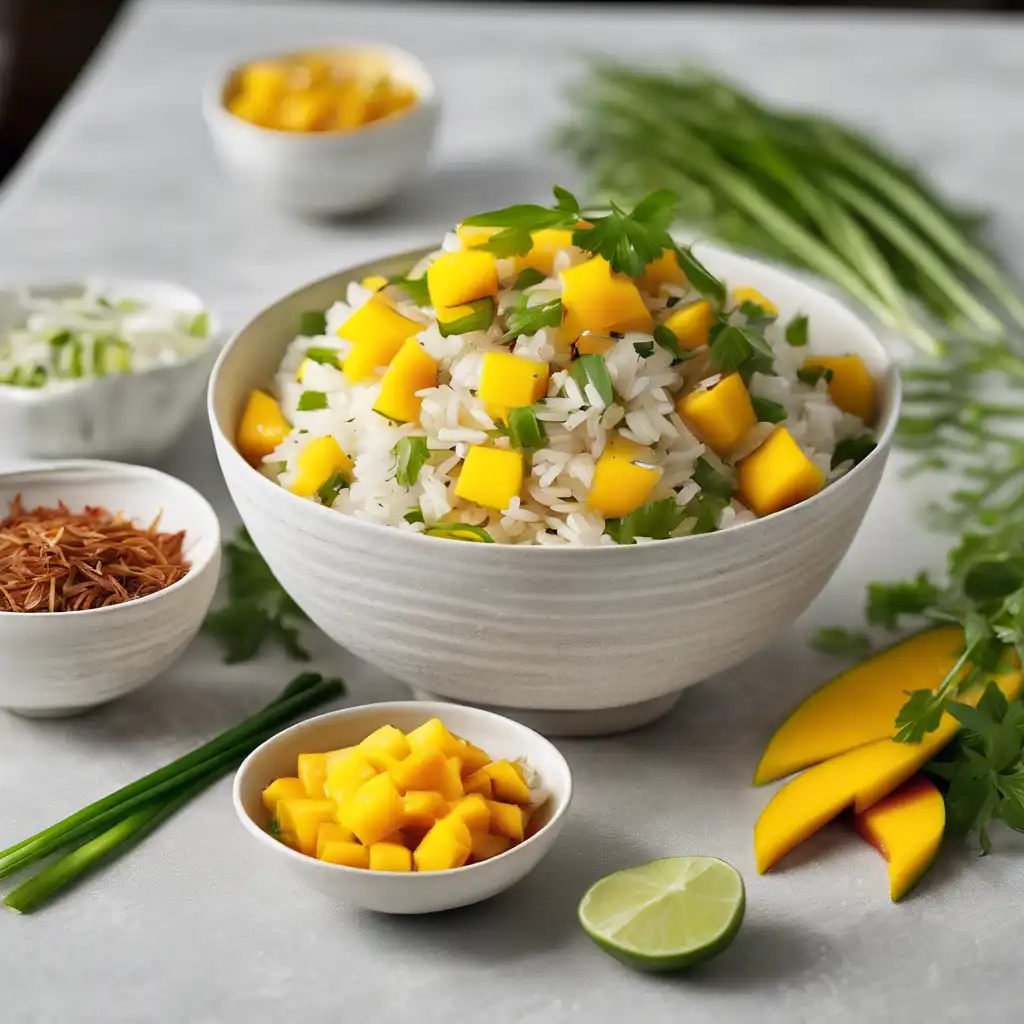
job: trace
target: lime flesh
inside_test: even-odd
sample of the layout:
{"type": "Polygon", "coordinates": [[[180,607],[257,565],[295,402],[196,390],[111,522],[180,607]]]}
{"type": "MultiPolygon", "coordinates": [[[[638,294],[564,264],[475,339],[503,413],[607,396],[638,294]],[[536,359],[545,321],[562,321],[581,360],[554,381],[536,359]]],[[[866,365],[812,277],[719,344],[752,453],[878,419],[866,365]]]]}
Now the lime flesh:
{"type": "Polygon", "coordinates": [[[578,917],[585,931],[601,948],[619,959],[643,970],[674,970],[702,963],[726,949],[741,927],[745,906],[744,886],[739,871],[718,858],[697,856],[660,859],[642,866],[616,872],[598,881],[588,890],[579,904],[578,917]]]}

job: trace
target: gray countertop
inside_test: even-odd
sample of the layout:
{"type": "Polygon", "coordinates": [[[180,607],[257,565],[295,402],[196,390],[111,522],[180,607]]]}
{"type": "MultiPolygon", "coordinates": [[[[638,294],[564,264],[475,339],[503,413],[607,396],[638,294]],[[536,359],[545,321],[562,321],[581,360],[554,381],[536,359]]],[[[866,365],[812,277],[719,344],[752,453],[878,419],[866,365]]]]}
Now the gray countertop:
{"type": "MultiPolygon", "coordinates": [[[[349,911],[256,870],[223,781],[138,849],[35,918],[0,915],[0,1018],[7,1024],[48,1022],[517,1021],[851,1022],[873,1020],[1010,1020],[1024,991],[1019,958],[1024,836],[997,835],[997,853],[983,860],[950,844],[916,894],[902,906],[889,903],[883,862],[841,824],[826,828],[774,875],[756,876],[750,830],[767,796],[747,784],[760,748],[784,710],[836,668],[805,645],[818,624],[857,621],[864,583],[940,563],[943,544],[918,524],[923,496],[891,467],[865,526],[827,591],[795,627],[748,664],[687,692],[671,716],[650,729],[612,739],[560,742],[577,777],[574,817],[552,855],[518,888],[483,905],[433,918],[390,919],[349,911]],[[681,852],[721,855],[742,869],[748,884],[748,922],[730,953],[688,978],[650,978],[633,974],[593,948],[575,925],[575,906],[586,885],[611,869],[681,852]]],[[[345,264],[432,241],[464,212],[546,195],[553,179],[572,182],[545,145],[578,51],[603,50],[640,61],[697,57],[777,99],[816,106],[862,123],[925,164],[958,197],[994,209],[998,242],[1024,271],[1024,24],[993,19],[689,10],[409,6],[152,0],[131,9],[0,198],[0,281],[58,279],[81,274],[140,275],[181,281],[199,290],[232,327],[279,294],[345,264]],[[328,225],[299,223],[254,205],[228,185],[215,168],[197,103],[203,84],[237,58],[267,50],[353,39],[394,42],[419,54],[437,78],[446,110],[436,158],[421,185],[376,214],[328,225]]],[[[26,834],[180,753],[247,714],[279,687],[292,668],[276,657],[229,669],[203,638],[154,686],[82,719],[39,723],[0,715],[0,842],[26,834]]],[[[219,477],[205,423],[200,421],[163,466],[203,489],[232,527],[237,519],[219,477]]],[[[316,665],[347,676],[353,702],[403,696],[404,689],[320,639],[316,665]]]]}

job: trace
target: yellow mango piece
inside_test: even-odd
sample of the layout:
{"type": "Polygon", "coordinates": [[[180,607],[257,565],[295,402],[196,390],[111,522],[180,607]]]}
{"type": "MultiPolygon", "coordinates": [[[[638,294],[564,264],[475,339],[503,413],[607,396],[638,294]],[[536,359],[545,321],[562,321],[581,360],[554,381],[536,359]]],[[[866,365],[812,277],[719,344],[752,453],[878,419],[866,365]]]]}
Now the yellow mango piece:
{"type": "Polygon", "coordinates": [[[779,310],[777,305],[754,287],[745,286],[735,288],[732,293],[733,300],[737,308],[744,303],[751,303],[759,307],[772,316],[778,316],[779,310]]]}
{"type": "Polygon", "coordinates": [[[663,324],[674,334],[681,347],[688,350],[694,350],[708,345],[710,328],[714,322],[714,311],[709,302],[703,299],[684,306],[676,306],[663,324]]]}
{"type": "Polygon", "coordinates": [[[466,777],[463,781],[464,790],[466,794],[478,793],[488,799],[493,797],[493,787],[491,778],[488,774],[485,769],[481,768],[466,777]]]}
{"type": "Polygon", "coordinates": [[[342,760],[355,749],[354,745],[325,752],[325,760],[328,776],[332,769],[338,762],[342,760]]]}
{"type": "Polygon", "coordinates": [[[379,770],[385,770],[391,767],[395,761],[400,761],[409,755],[411,749],[408,740],[402,731],[391,725],[385,725],[376,730],[358,744],[357,749],[379,770]]]}
{"type": "Polygon", "coordinates": [[[317,837],[316,858],[322,859],[323,850],[328,843],[355,842],[355,836],[350,830],[334,822],[324,822],[319,825],[317,837]]]}
{"type": "Polygon", "coordinates": [[[490,237],[500,229],[495,227],[460,225],[456,229],[456,234],[465,249],[469,249],[486,243],[490,237]]]}
{"type": "Polygon", "coordinates": [[[646,266],[644,273],[638,282],[641,288],[649,294],[654,295],[658,294],[661,285],[666,283],[682,286],[687,283],[686,275],[678,263],[676,253],[672,250],[666,249],[653,261],[646,266]]]}
{"type": "Polygon", "coordinates": [[[700,388],[681,397],[676,404],[677,412],[703,443],[710,447],[720,456],[727,456],[740,444],[757,422],[749,393],[739,373],[733,372],[722,377],[710,387],[700,388]]]}
{"type": "Polygon", "coordinates": [[[517,843],[523,840],[526,820],[524,811],[519,805],[491,800],[486,802],[491,814],[490,831],[497,835],[504,836],[517,843]]]}
{"type": "Polygon", "coordinates": [[[836,406],[846,412],[858,417],[869,425],[874,422],[877,411],[877,389],[875,381],[863,360],[857,355],[839,356],[811,356],[804,360],[803,367],[807,369],[824,368],[832,371],[832,377],[827,386],[829,395],[836,406]]]}
{"type": "Polygon", "coordinates": [[[344,361],[343,371],[350,383],[358,383],[370,376],[379,368],[388,365],[400,350],[404,342],[424,329],[423,325],[401,315],[381,296],[375,295],[352,314],[337,330],[338,336],[354,343],[353,347],[344,361]]]}
{"type": "Polygon", "coordinates": [[[276,127],[278,105],[276,100],[263,96],[246,93],[241,93],[229,99],[227,106],[231,113],[243,120],[262,127],[276,127]]]}
{"type": "Polygon", "coordinates": [[[400,828],[402,821],[402,799],[390,774],[382,773],[363,783],[354,793],[347,795],[337,809],[337,821],[352,831],[363,845],[369,846],[389,836],[400,828]]]}
{"type": "Polygon", "coordinates": [[[329,130],[350,131],[368,122],[371,118],[371,104],[373,100],[373,85],[354,79],[343,83],[335,88],[333,97],[334,108],[325,126],[329,130]]]}
{"type": "Polygon", "coordinates": [[[457,737],[458,745],[457,752],[454,756],[458,756],[462,763],[462,773],[464,777],[491,763],[491,757],[487,752],[462,738],[457,737]]]}
{"type": "Polygon", "coordinates": [[[418,871],[450,870],[464,865],[469,857],[472,845],[471,832],[460,819],[447,817],[437,822],[427,833],[414,852],[413,859],[418,871]]]}
{"type": "Polygon", "coordinates": [[[547,394],[549,375],[549,364],[504,352],[489,352],[484,355],[478,392],[478,397],[484,402],[506,408],[529,406],[547,394]]]}
{"type": "Polygon", "coordinates": [[[885,798],[854,817],[854,825],[859,834],[879,851],[887,861],[891,898],[895,903],[909,893],[929,869],[940,847],[945,828],[945,804],[942,795],[929,779],[918,775],[885,798]]]}
{"type": "Polygon", "coordinates": [[[255,61],[244,66],[237,75],[237,81],[240,92],[246,95],[267,99],[274,99],[283,94],[289,87],[290,74],[286,63],[275,61],[255,61]]]}
{"type": "Polygon", "coordinates": [[[597,335],[584,334],[576,339],[576,350],[579,355],[585,355],[589,354],[604,355],[612,349],[617,343],[616,339],[597,335]]]}
{"type": "Polygon", "coordinates": [[[388,279],[380,275],[371,275],[364,278],[361,283],[363,287],[375,292],[380,291],[388,285],[388,279]]]}
{"type": "Polygon", "coordinates": [[[273,816],[276,812],[278,802],[283,799],[298,799],[307,797],[306,789],[301,779],[290,777],[283,777],[275,780],[262,793],[263,804],[273,816]]]}
{"type": "Polygon", "coordinates": [[[334,98],[328,89],[314,88],[301,92],[293,92],[282,97],[279,102],[274,126],[285,131],[306,132],[325,129],[329,126],[335,111],[334,98]]]}
{"type": "Polygon", "coordinates": [[[406,872],[412,871],[412,852],[403,845],[395,843],[382,841],[369,846],[369,869],[377,871],[406,872]]]}
{"type": "Polygon", "coordinates": [[[573,229],[548,229],[532,232],[533,245],[527,253],[514,257],[514,266],[517,271],[529,268],[534,269],[548,277],[552,275],[555,256],[561,251],[572,246],[573,229]]]}
{"type": "Polygon", "coordinates": [[[326,765],[326,755],[322,753],[304,753],[297,756],[297,773],[305,788],[307,797],[316,798],[321,798],[325,796],[324,786],[327,774],[326,765]]]}
{"type": "Polygon", "coordinates": [[[519,451],[475,445],[469,447],[455,489],[456,496],[466,501],[501,510],[507,508],[515,496],[519,495],[522,487],[524,470],[522,455],[519,451]]]}
{"type": "Polygon", "coordinates": [[[325,789],[327,796],[340,805],[347,796],[354,793],[366,782],[378,774],[377,770],[367,757],[360,751],[354,748],[344,754],[340,754],[332,760],[326,776],[325,789]]]}
{"type": "Polygon", "coordinates": [[[636,284],[627,276],[613,272],[609,263],[601,257],[595,257],[560,273],[563,286],[562,302],[567,312],[581,331],[588,330],[598,334],[633,331],[651,332],[652,320],[636,284]]]}
{"type": "Polygon", "coordinates": [[[445,253],[438,257],[427,269],[427,284],[432,306],[456,306],[496,294],[498,290],[498,277],[496,260],[493,254],[477,249],[469,249],[459,252],[445,253]]]}
{"type": "Polygon", "coordinates": [[[490,826],[491,812],[488,803],[481,794],[471,794],[459,798],[451,804],[449,814],[462,820],[471,832],[487,832],[490,826]]]}
{"type": "Polygon", "coordinates": [[[840,673],[816,690],[792,712],[771,738],[755,771],[754,784],[759,785],[778,779],[867,743],[892,736],[895,717],[906,701],[906,692],[921,689],[935,690],[953,668],[964,648],[963,632],[959,626],[924,631],[904,639],[840,673]]]}
{"type": "Polygon", "coordinates": [[[505,852],[511,847],[512,843],[509,838],[488,833],[471,832],[471,859],[476,862],[490,859],[505,852]]]}
{"type": "Polygon", "coordinates": [[[661,470],[645,461],[650,457],[650,450],[619,437],[615,438],[607,443],[595,466],[594,476],[587,498],[587,504],[609,518],[625,516],[644,503],[648,498],[661,476],[661,470]]]}
{"type": "Polygon", "coordinates": [[[317,858],[326,862],[354,868],[369,869],[370,850],[356,842],[331,842],[326,844],[317,858]]]}
{"type": "Polygon", "coordinates": [[[803,453],[786,428],[778,426],[758,448],[739,462],[737,467],[738,489],[740,500],[759,516],[765,516],[796,504],[812,496],[823,488],[825,481],[824,473],[803,453]]]}
{"type": "Polygon", "coordinates": [[[403,828],[428,829],[439,819],[445,816],[448,812],[448,802],[436,791],[420,791],[412,790],[406,792],[403,798],[403,828]]]}
{"type": "Polygon", "coordinates": [[[438,362],[426,353],[415,338],[408,338],[392,360],[382,380],[378,398],[373,407],[374,411],[394,421],[401,422],[418,421],[422,399],[415,393],[437,385],[438,362]]]}
{"type": "Polygon", "coordinates": [[[460,755],[462,741],[451,733],[440,719],[436,717],[429,720],[407,734],[407,739],[412,751],[417,753],[434,752],[440,753],[447,757],[460,755]]]}
{"type": "Polygon", "coordinates": [[[444,799],[450,803],[456,801],[464,795],[464,789],[461,776],[461,762],[457,757],[445,758],[445,769],[439,786],[437,790],[444,799]]]}
{"type": "Polygon", "coordinates": [[[429,790],[440,791],[448,778],[447,757],[438,749],[420,750],[414,749],[410,755],[398,764],[389,769],[389,774],[400,792],[429,790]]]}
{"type": "Polygon", "coordinates": [[[250,395],[237,430],[236,444],[240,454],[253,466],[257,466],[268,456],[272,454],[290,432],[291,426],[284,416],[279,403],[263,390],[253,390],[250,395]]]}
{"type": "Polygon", "coordinates": [[[494,799],[505,802],[523,805],[529,804],[531,799],[530,790],[517,766],[506,760],[499,760],[491,763],[484,770],[492,780],[494,799]]]}
{"type": "MultiPolygon", "coordinates": [[[[849,806],[859,813],[876,804],[919,770],[955,735],[960,724],[946,712],[937,729],[926,735],[921,743],[899,743],[892,739],[885,739],[866,744],[809,768],[779,789],[765,808],[755,825],[754,842],[758,872],[763,874],[784,855],[849,806]]],[[[1021,692],[1022,673],[1014,672],[998,676],[995,681],[1010,701],[1021,692]]],[[[983,691],[978,688],[957,698],[966,703],[975,704],[983,691]]]]}
{"type": "Polygon", "coordinates": [[[315,856],[320,825],[332,821],[335,813],[335,803],[328,799],[297,798],[280,800],[277,805],[277,819],[282,841],[308,856],[315,856]]]}
{"type": "Polygon", "coordinates": [[[291,492],[302,497],[312,496],[337,472],[348,473],[353,467],[353,463],[332,435],[327,435],[310,441],[299,454],[296,460],[296,475],[290,487],[291,492]]]}

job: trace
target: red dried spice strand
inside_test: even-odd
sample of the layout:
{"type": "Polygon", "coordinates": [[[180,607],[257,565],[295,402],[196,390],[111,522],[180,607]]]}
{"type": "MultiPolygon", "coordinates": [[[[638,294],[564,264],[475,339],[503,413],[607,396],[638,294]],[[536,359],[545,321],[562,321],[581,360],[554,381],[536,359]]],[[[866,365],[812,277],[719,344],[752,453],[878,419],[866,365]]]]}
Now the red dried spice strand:
{"type": "Polygon", "coordinates": [[[134,526],[130,521],[103,508],[88,506],[80,513],[72,513],[61,501],[56,508],[39,507],[26,512],[18,495],[10,504],[10,514],[0,522],[0,611],[27,612],[76,611],[119,604],[155,593],[181,579],[191,567],[183,555],[184,530],[174,534],[158,532],[159,516],[147,529],[134,526]]]}

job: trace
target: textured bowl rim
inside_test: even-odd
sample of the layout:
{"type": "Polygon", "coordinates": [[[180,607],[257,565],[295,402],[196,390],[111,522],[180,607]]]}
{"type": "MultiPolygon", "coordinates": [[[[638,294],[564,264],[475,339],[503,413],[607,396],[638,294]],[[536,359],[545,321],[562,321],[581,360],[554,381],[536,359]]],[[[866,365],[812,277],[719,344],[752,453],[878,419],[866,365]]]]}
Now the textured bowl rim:
{"type": "MultiPolygon", "coordinates": [[[[263,844],[269,844],[278,854],[303,864],[317,863],[320,869],[365,878],[368,870],[322,861],[292,849],[276,839],[259,826],[246,811],[242,803],[241,794],[243,777],[251,770],[251,763],[264,751],[278,745],[287,738],[317,722],[354,718],[366,713],[388,708],[419,711],[440,719],[452,706],[451,702],[407,700],[378,702],[339,709],[303,720],[277,733],[256,747],[245,759],[236,771],[232,785],[232,801],[236,814],[247,832],[263,844]]],[[[517,853],[537,843],[540,837],[568,814],[574,793],[574,783],[571,769],[565,757],[547,737],[514,720],[487,710],[460,704],[458,708],[474,717],[490,720],[511,731],[521,730],[530,734],[553,754],[566,779],[566,791],[549,819],[531,836],[503,853],[487,860],[457,868],[422,873],[416,872],[400,873],[403,879],[453,876],[468,877],[470,871],[489,870],[488,866],[515,857],[517,853]]]]}
{"type": "Polygon", "coordinates": [[[333,46],[319,46],[262,53],[238,59],[208,82],[202,94],[202,105],[207,117],[217,117],[262,137],[295,140],[297,145],[315,145],[326,140],[361,139],[373,134],[380,134],[410,120],[422,111],[437,107],[438,101],[435,81],[420,59],[402,48],[384,43],[354,41],[333,46]],[[257,61],[277,60],[309,53],[331,53],[378,54],[385,57],[393,67],[404,67],[412,72],[417,92],[417,101],[413,106],[352,130],[338,129],[310,132],[296,132],[254,124],[234,114],[225,103],[226,90],[235,74],[247,64],[257,61]]]}
{"type": "MultiPolygon", "coordinates": [[[[643,544],[590,546],[462,543],[461,547],[480,552],[480,557],[508,557],[507,552],[516,551],[515,558],[605,558],[628,557],[628,552],[652,546],[673,545],[722,545],[738,531],[749,531],[816,508],[851,486],[849,482],[869,472],[875,463],[886,458],[898,423],[902,397],[902,386],[898,366],[867,321],[834,295],[783,268],[721,246],[697,243],[696,250],[738,258],[766,268],[817,294],[857,323],[869,336],[882,356],[889,411],[885,420],[876,430],[876,448],[843,476],[811,497],[778,512],[711,533],[664,539],[643,544]]],[[[223,347],[211,373],[207,395],[208,413],[220,460],[228,459],[256,478],[255,486],[263,488],[267,501],[294,502],[308,507],[309,514],[331,517],[332,522],[342,521],[349,528],[364,532],[368,542],[385,532],[397,543],[440,543],[446,540],[363,520],[305,500],[284,489],[248,464],[238,451],[234,440],[221,429],[216,410],[216,395],[224,364],[232,351],[252,325],[279,305],[308,290],[342,277],[353,279],[377,271],[382,264],[408,262],[410,267],[437,248],[432,246],[373,258],[361,264],[333,272],[297,288],[266,305],[235,332],[223,347]]]]}
{"type": "MultiPolygon", "coordinates": [[[[0,401],[20,402],[24,405],[44,405],[63,396],[95,390],[113,377],[127,380],[151,377],[193,365],[208,357],[211,351],[221,349],[224,336],[220,318],[202,299],[196,291],[178,282],[160,279],[110,277],[102,279],[102,283],[120,288],[159,286],[176,289],[196,300],[197,305],[209,317],[209,331],[203,345],[193,354],[170,363],[156,365],[137,372],[64,381],[59,389],[27,388],[0,383],[0,401]]],[[[84,289],[92,278],[84,277],[79,279],[8,284],[0,289],[0,294],[17,294],[24,291],[43,290],[84,289]]]]}
{"type": "MultiPolygon", "coordinates": [[[[0,472],[0,488],[12,477],[24,474],[56,475],[62,472],[78,469],[94,469],[106,474],[111,480],[135,476],[169,481],[189,493],[213,526],[212,542],[209,550],[199,564],[192,560],[189,570],[181,579],[157,592],[119,604],[70,612],[42,612],[22,613],[30,616],[33,623],[65,621],[71,615],[76,621],[85,617],[111,616],[121,613],[127,608],[134,608],[153,603],[184,588],[194,582],[220,554],[221,534],[219,518],[209,501],[194,487],[179,478],[152,467],[100,459],[71,459],[51,462],[35,462],[0,472]]],[[[0,615],[16,615],[20,613],[0,611],[0,615]]]]}

